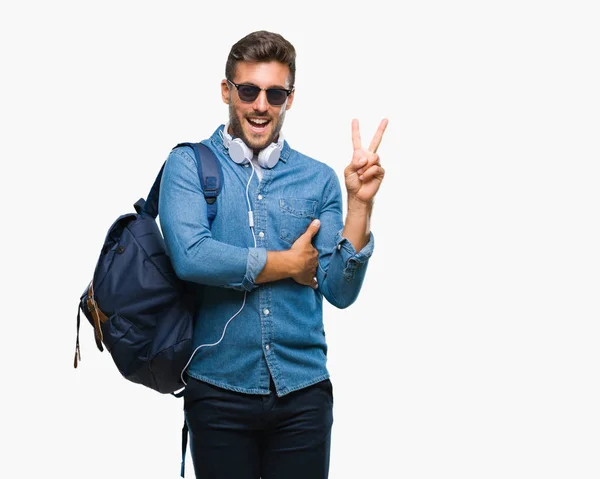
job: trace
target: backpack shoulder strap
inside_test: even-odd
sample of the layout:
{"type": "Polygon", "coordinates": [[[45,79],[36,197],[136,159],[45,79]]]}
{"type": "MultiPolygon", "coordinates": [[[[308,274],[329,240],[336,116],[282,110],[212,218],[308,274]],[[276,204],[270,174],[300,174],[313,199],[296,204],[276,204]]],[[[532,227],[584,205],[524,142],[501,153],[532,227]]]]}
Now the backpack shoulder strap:
{"type": "MultiPolygon", "coordinates": [[[[199,178],[207,204],[209,224],[211,225],[216,216],[217,210],[216,199],[222,188],[223,182],[223,175],[220,163],[211,149],[202,143],[180,143],[173,148],[185,146],[189,147],[193,150],[197,166],[197,171],[199,178]]],[[[134,205],[135,210],[140,214],[148,215],[154,218],[158,215],[158,209],[160,186],[163,172],[166,162],[165,160],[146,199],[140,198],[134,205]]]]}
{"type": "Polygon", "coordinates": [[[222,189],[223,181],[223,175],[220,163],[211,149],[202,143],[180,143],[174,148],[185,146],[189,147],[193,150],[196,160],[199,178],[207,204],[208,210],[208,216],[210,225],[216,216],[217,210],[216,199],[222,189]]]}

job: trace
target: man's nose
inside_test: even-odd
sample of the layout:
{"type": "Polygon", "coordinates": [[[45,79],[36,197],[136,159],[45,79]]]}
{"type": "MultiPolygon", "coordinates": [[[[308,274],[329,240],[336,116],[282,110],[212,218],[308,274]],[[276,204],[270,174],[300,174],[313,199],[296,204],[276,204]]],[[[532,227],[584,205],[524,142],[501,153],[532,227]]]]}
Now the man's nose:
{"type": "Polygon", "coordinates": [[[256,111],[263,112],[267,111],[269,104],[266,95],[266,91],[262,90],[259,93],[259,94],[253,104],[253,106],[256,111]]]}

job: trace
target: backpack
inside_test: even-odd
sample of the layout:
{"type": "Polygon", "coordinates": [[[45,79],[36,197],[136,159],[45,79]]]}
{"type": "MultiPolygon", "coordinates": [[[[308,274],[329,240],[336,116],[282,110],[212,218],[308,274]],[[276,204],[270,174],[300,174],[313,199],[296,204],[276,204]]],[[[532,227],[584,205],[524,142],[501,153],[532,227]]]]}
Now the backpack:
{"type": "MultiPolygon", "coordinates": [[[[174,394],[185,385],[181,377],[191,355],[195,307],[201,285],[185,282],[177,277],[166,251],[164,239],[157,224],[160,184],[166,160],[160,170],[146,200],[141,198],[134,205],[136,213],[127,213],[117,218],[108,231],[91,280],[79,300],[77,318],[77,334],[74,367],[81,361],[79,341],[80,315],[81,310],[94,329],[96,345],[101,352],[105,346],[121,374],[128,380],[143,385],[159,392],[174,394]]],[[[222,188],[223,179],[221,167],[213,152],[201,143],[180,143],[173,148],[187,146],[193,150],[211,224],[217,212],[215,201],[222,188]]]]}

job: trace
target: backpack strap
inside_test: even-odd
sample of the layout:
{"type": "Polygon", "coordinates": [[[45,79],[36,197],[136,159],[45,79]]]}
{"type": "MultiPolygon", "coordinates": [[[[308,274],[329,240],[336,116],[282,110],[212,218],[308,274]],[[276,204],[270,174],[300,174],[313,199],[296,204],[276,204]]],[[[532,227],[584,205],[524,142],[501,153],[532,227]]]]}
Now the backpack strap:
{"type": "Polygon", "coordinates": [[[162,176],[166,162],[165,160],[151,188],[146,200],[144,198],[140,198],[133,206],[138,214],[144,214],[150,216],[155,219],[158,215],[158,209],[160,186],[162,176]]]}
{"type": "Polygon", "coordinates": [[[180,475],[183,479],[185,476],[185,463],[186,455],[188,440],[189,428],[188,430],[187,422],[184,417],[184,422],[182,430],[182,459],[180,469],[180,475]]]}
{"type": "Polygon", "coordinates": [[[209,224],[212,224],[217,212],[216,199],[222,188],[223,182],[223,175],[220,163],[211,149],[202,143],[180,143],[174,148],[185,146],[189,147],[193,150],[196,160],[199,178],[208,207],[208,214],[209,224]]]}
{"type": "MultiPolygon", "coordinates": [[[[202,143],[179,143],[173,149],[185,146],[190,147],[193,151],[196,161],[198,175],[207,204],[209,224],[211,224],[216,216],[217,210],[216,199],[222,188],[223,182],[223,173],[219,162],[212,150],[202,143]]],[[[159,201],[160,185],[166,161],[165,161],[162,166],[146,199],[141,198],[134,205],[135,210],[140,214],[145,214],[155,218],[158,216],[158,205],[159,201]]]]}

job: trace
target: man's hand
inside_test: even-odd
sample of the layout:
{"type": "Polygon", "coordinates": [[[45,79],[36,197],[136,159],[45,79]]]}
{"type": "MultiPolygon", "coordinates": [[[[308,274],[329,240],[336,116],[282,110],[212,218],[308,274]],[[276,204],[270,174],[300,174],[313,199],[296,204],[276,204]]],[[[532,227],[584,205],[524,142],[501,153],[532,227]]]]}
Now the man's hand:
{"type": "Polygon", "coordinates": [[[306,230],[293,244],[290,249],[281,251],[267,251],[267,261],[263,269],[256,278],[255,283],[260,284],[279,280],[287,278],[291,278],[300,284],[309,286],[315,289],[318,287],[316,276],[316,271],[318,264],[318,253],[312,244],[312,240],[318,231],[320,226],[320,220],[313,220],[306,230]]]}
{"type": "Polygon", "coordinates": [[[313,220],[306,230],[293,244],[289,251],[293,256],[293,265],[291,278],[300,284],[309,286],[315,289],[319,286],[316,279],[316,271],[318,264],[318,252],[312,244],[312,240],[318,231],[320,226],[320,220],[313,220]]]}
{"type": "Polygon", "coordinates": [[[351,162],[344,170],[345,182],[349,200],[357,200],[362,203],[369,204],[371,203],[381,184],[385,172],[380,163],[380,159],[376,152],[379,146],[388,123],[387,119],[382,120],[367,150],[362,147],[358,119],[352,119],[352,134],[353,154],[351,162]]]}

